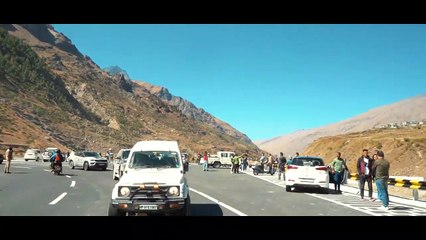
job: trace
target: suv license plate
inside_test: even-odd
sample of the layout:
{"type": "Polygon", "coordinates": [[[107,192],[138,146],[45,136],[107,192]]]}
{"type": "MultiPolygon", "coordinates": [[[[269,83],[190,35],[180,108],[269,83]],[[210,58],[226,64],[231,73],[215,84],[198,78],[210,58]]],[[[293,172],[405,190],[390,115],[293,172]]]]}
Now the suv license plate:
{"type": "Polygon", "coordinates": [[[139,209],[142,210],[157,210],[157,207],[159,206],[155,205],[140,205],[139,209]]]}

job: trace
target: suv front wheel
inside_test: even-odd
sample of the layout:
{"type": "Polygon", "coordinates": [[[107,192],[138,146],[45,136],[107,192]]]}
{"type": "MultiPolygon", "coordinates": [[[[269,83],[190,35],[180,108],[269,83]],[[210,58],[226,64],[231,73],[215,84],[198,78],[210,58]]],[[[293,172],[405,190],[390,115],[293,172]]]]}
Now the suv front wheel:
{"type": "Polygon", "coordinates": [[[121,211],[117,208],[115,208],[112,204],[111,202],[109,205],[108,214],[108,216],[126,216],[126,212],[122,211],[121,211]]]}
{"type": "Polygon", "coordinates": [[[183,208],[178,211],[177,215],[180,216],[190,216],[191,214],[191,202],[189,194],[186,200],[185,199],[185,204],[183,208]]]}

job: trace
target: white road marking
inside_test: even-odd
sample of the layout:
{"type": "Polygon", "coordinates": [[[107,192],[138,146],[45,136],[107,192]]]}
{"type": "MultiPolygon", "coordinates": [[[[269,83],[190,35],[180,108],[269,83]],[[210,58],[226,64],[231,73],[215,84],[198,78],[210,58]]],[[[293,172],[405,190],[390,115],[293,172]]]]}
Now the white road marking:
{"type": "Polygon", "coordinates": [[[72,181],[70,187],[74,187],[76,183],[76,181],[72,181]]]}
{"type": "Polygon", "coordinates": [[[72,177],[68,175],[64,175],[68,178],[70,178],[72,177]]]}
{"type": "Polygon", "coordinates": [[[64,198],[67,194],[67,192],[65,192],[63,193],[56,198],[56,199],[49,203],[49,205],[54,205],[64,198]]]}
{"type": "Polygon", "coordinates": [[[370,215],[377,216],[382,216],[382,214],[373,213],[373,212],[365,210],[361,208],[357,207],[342,203],[338,201],[330,199],[314,194],[308,193],[304,193],[307,195],[319,198],[323,200],[324,200],[335,203],[336,204],[340,205],[356,210],[370,215]]]}
{"type": "Polygon", "coordinates": [[[208,195],[192,188],[190,188],[190,190],[210,200],[231,211],[240,216],[247,216],[247,215],[236,209],[208,195]]]}
{"type": "Polygon", "coordinates": [[[46,169],[42,169],[47,172],[51,172],[51,170],[46,169]]]}
{"type": "Polygon", "coordinates": [[[112,171],[114,169],[108,168],[105,169],[112,171]]]}
{"type": "Polygon", "coordinates": [[[33,168],[27,167],[13,166],[13,168],[22,168],[27,169],[31,169],[33,168]]]}

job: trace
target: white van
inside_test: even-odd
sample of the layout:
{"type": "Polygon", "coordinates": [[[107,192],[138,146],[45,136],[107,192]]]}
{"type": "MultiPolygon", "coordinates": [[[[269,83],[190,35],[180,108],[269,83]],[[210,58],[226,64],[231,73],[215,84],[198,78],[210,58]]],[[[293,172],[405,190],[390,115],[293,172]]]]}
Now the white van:
{"type": "Polygon", "coordinates": [[[183,164],[177,141],[141,141],[134,145],[129,154],[125,169],[125,173],[114,187],[112,191],[112,198],[108,212],[108,216],[139,215],[157,214],[174,215],[182,215],[186,216],[190,214],[190,202],[189,189],[185,175],[188,170],[187,165],[183,164]]]}

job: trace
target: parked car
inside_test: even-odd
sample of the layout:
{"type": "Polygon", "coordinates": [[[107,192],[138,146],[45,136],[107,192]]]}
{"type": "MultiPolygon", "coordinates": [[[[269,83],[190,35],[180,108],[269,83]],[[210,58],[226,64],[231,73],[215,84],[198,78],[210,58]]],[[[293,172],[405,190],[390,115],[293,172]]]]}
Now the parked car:
{"type": "Polygon", "coordinates": [[[91,169],[100,169],[104,171],[105,171],[108,165],[107,159],[100,156],[97,152],[91,151],[77,151],[75,152],[73,151],[68,159],[70,168],[73,169],[76,167],[83,168],[83,170],[87,171],[91,169]]]}
{"type": "Polygon", "coordinates": [[[0,163],[1,165],[4,160],[4,155],[2,154],[0,154],[0,163]]]}
{"type": "Polygon", "coordinates": [[[114,157],[113,168],[113,180],[118,180],[122,176],[126,165],[127,159],[129,155],[131,149],[121,149],[117,154],[115,158],[114,157]]]}
{"type": "Polygon", "coordinates": [[[321,190],[325,193],[328,193],[329,189],[329,172],[328,168],[324,164],[324,160],[318,157],[302,156],[292,158],[292,162],[288,165],[285,179],[286,187],[286,191],[291,191],[292,187],[299,188],[317,188],[321,190]]]}
{"type": "Polygon", "coordinates": [[[38,162],[38,161],[42,159],[42,158],[41,154],[40,149],[27,149],[27,150],[24,155],[24,160],[26,161],[30,160],[34,160],[38,162]]]}

